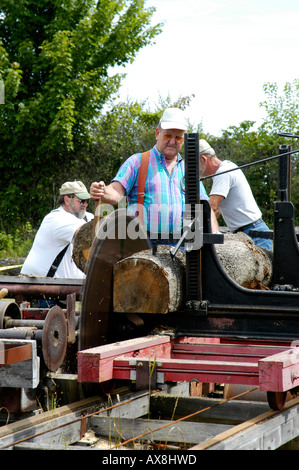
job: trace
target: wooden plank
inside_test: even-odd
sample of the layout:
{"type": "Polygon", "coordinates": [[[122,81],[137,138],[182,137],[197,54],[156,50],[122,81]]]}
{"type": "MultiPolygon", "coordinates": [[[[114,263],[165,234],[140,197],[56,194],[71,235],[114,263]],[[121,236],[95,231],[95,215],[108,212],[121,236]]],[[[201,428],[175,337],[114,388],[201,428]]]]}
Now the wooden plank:
{"type": "Polygon", "coordinates": [[[96,355],[101,359],[115,357],[128,353],[155,346],[164,345],[164,346],[170,344],[171,340],[170,336],[162,335],[156,335],[150,336],[149,336],[117,342],[106,345],[96,347],[81,351],[77,354],[92,354],[96,355]]]}
{"type": "MultiPolygon", "coordinates": [[[[189,397],[189,384],[185,383],[181,383],[173,386],[173,384],[167,386],[165,391],[158,392],[153,395],[149,399],[149,395],[147,391],[143,391],[135,392],[133,396],[134,400],[126,403],[125,406],[121,406],[102,413],[101,412],[101,416],[119,417],[128,418],[138,418],[143,416],[147,416],[150,410],[149,406],[153,397],[162,394],[163,396],[170,397],[174,395],[178,398],[181,397],[189,397]]],[[[130,394],[124,395],[120,398],[119,396],[115,396],[111,397],[111,401],[113,405],[126,401],[132,397],[132,393],[128,393],[130,394]]]]}
{"type": "Polygon", "coordinates": [[[193,397],[169,395],[162,393],[152,395],[150,405],[151,415],[156,418],[160,417],[164,419],[176,419],[193,414],[197,411],[206,410],[192,417],[192,421],[200,421],[220,423],[231,424],[235,425],[247,420],[255,417],[269,410],[269,406],[267,402],[261,402],[241,400],[230,400],[224,403],[222,399],[217,398],[199,397],[193,397]]]}
{"type": "Polygon", "coordinates": [[[261,359],[258,364],[259,366],[259,384],[260,390],[273,391],[287,391],[299,385],[299,348],[292,348],[283,352],[261,359]]]}
{"type": "Polygon", "coordinates": [[[189,450],[272,450],[276,449],[295,438],[299,435],[299,398],[287,402],[283,410],[279,411],[269,411],[258,416],[217,435],[204,443],[200,443],[189,450]]]}
{"type": "MultiPolygon", "coordinates": [[[[0,367],[0,387],[25,388],[35,388],[38,386],[39,380],[40,359],[37,354],[37,348],[36,341],[34,340],[5,339],[0,341],[0,342],[4,347],[3,351],[5,352],[5,347],[9,346],[14,349],[22,348],[24,354],[23,358],[21,357],[19,362],[13,362],[18,359],[16,356],[8,358],[8,364],[0,367]],[[22,347],[26,347],[24,352],[22,347]]],[[[3,360],[6,360],[5,355],[3,360]]]]}
{"type": "MultiPolygon", "coordinates": [[[[81,416],[83,412],[89,413],[97,410],[102,405],[104,401],[102,397],[92,397],[40,414],[33,417],[26,418],[18,422],[13,423],[0,427],[0,450],[11,447],[17,441],[30,438],[33,434],[43,433],[43,440],[46,440],[49,444],[53,438],[52,444],[57,443],[65,444],[68,442],[74,442],[80,439],[80,419],[78,422],[79,426],[70,426],[70,431],[65,428],[61,428],[54,432],[53,428],[62,424],[70,423],[81,416]],[[50,432],[44,434],[48,429],[50,432]]],[[[39,435],[35,440],[42,440],[39,435]]],[[[35,441],[31,439],[30,442],[35,441]]]]}
{"type": "Polygon", "coordinates": [[[95,432],[97,436],[105,437],[111,439],[111,443],[131,439],[142,435],[141,441],[148,440],[153,441],[191,445],[203,441],[231,428],[231,425],[206,423],[198,423],[181,421],[177,423],[166,420],[143,419],[113,418],[98,416],[93,416],[90,421],[91,429],[95,432]]]}
{"type": "Polygon", "coordinates": [[[32,359],[32,345],[28,343],[26,344],[18,344],[17,342],[13,343],[8,343],[4,340],[0,341],[4,346],[4,361],[2,364],[0,361],[0,366],[3,366],[16,363],[17,362],[21,362],[30,359],[32,359]]]}
{"type": "MultiPolygon", "coordinates": [[[[121,416],[130,417],[138,417],[148,413],[149,409],[149,398],[148,393],[142,392],[132,395],[132,392],[124,396],[123,389],[117,389],[111,403],[102,397],[92,397],[31,417],[22,420],[2,427],[0,427],[0,451],[4,448],[13,448],[17,445],[22,443],[25,449],[28,443],[35,443],[41,446],[45,444],[53,450],[67,446],[80,440],[82,430],[80,417],[99,411],[104,415],[109,413],[110,419],[121,416]],[[105,408],[120,404],[122,405],[108,411],[105,408]],[[133,398],[132,402],[128,401],[133,398]],[[122,393],[121,397],[118,393],[122,393]]],[[[179,393],[186,393],[186,384],[182,384],[181,386],[169,387],[169,390],[179,393]]],[[[89,424],[87,417],[87,429],[89,424]]]]}
{"type": "Polygon", "coordinates": [[[56,443],[38,442],[33,443],[31,442],[23,442],[25,443],[16,444],[13,448],[13,450],[21,451],[26,450],[36,451],[38,450],[59,451],[57,450],[78,451],[88,451],[93,450],[98,451],[102,449],[89,446],[79,445],[72,445],[67,443],[63,444],[56,443]]]}

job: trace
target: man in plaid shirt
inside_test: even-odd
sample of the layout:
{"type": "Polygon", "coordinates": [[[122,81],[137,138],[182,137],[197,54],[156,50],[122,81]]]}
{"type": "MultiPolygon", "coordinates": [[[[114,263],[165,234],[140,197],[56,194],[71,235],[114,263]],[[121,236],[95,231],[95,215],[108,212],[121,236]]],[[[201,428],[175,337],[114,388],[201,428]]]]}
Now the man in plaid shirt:
{"type": "MultiPolygon", "coordinates": [[[[144,206],[143,213],[145,226],[150,236],[154,234],[175,234],[180,237],[183,222],[182,218],[185,207],[185,197],[181,184],[185,174],[185,164],[179,152],[184,142],[184,135],[187,128],[187,123],[183,111],[177,108],[168,108],[164,112],[156,129],[156,145],[149,151],[149,162],[144,192],[144,206]]],[[[120,168],[110,184],[106,186],[102,181],[92,183],[90,190],[91,198],[100,199],[104,203],[114,205],[118,204],[123,197],[127,197],[127,214],[133,217],[136,215],[137,207],[138,178],[141,162],[141,153],[137,153],[128,158],[120,168]]],[[[201,199],[209,199],[204,187],[201,182],[201,199]]],[[[212,231],[217,230],[216,219],[212,223],[212,231]]]]}

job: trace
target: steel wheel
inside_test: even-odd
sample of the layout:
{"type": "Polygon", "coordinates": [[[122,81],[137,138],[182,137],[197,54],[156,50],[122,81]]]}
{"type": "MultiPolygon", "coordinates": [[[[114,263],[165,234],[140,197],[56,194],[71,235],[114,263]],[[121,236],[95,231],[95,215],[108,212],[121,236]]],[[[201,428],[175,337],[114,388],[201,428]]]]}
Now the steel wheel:
{"type": "Polygon", "coordinates": [[[286,399],[287,393],[286,391],[284,392],[267,392],[267,397],[268,403],[271,409],[275,410],[279,410],[283,409],[286,399]]]}

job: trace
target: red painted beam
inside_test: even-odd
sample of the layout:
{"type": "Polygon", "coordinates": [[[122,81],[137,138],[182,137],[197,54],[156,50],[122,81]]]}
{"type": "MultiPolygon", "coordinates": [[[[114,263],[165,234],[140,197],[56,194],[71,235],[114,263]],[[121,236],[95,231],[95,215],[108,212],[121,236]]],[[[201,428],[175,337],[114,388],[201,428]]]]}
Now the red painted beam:
{"type": "Polygon", "coordinates": [[[269,391],[281,392],[290,390],[295,387],[299,386],[299,348],[294,347],[266,358],[260,360],[258,364],[259,366],[259,386],[260,390],[269,391]]]}
{"type": "Polygon", "coordinates": [[[171,351],[171,338],[168,336],[149,336],[115,343],[92,348],[85,350],[79,351],[77,355],[78,359],[78,382],[95,382],[97,383],[113,379],[113,362],[115,358],[122,355],[155,357],[155,355],[161,357],[170,357],[171,351]]]}
{"type": "Polygon", "coordinates": [[[190,344],[182,343],[178,344],[174,343],[172,350],[172,357],[174,358],[190,360],[201,360],[220,361],[243,362],[258,362],[258,360],[286,350],[286,347],[274,346],[250,345],[224,344],[200,344],[188,343],[190,344]]]}
{"type": "Polygon", "coordinates": [[[144,363],[144,367],[148,367],[149,360],[156,363],[158,378],[157,383],[189,381],[195,380],[206,383],[231,383],[238,384],[259,385],[261,390],[272,391],[284,391],[299,386],[299,348],[289,348],[289,346],[266,343],[262,344],[226,343],[221,345],[218,339],[190,337],[172,338],[166,335],[155,335],[124,341],[89,349],[78,352],[78,381],[98,383],[113,379],[135,380],[138,364],[144,363]]]}
{"type": "Polygon", "coordinates": [[[258,372],[258,363],[219,362],[190,360],[186,361],[182,359],[160,359],[152,360],[150,365],[148,358],[133,358],[121,357],[114,359],[113,370],[113,378],[131,380],[136,376],[131,373],[136,372],[137,368],[142,366],[147,370],[155,364],[157,375],[157,383],[174,382],[179,382],[184,381],[188,382],[195,381],[209,383],[226,383],[241,384],[258,385],[259,381],[258,372]]]}

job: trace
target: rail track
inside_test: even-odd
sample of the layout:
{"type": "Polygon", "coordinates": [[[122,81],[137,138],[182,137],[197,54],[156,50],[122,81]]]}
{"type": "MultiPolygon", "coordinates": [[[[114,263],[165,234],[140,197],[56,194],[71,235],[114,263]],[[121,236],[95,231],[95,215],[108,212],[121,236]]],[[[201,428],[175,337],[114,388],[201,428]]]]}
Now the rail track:
{"type": "Polygon", "coordinates": [[[147,453],[171,451],[176,454],[195,455],[197,450],[256,450],[277,449],[298,436],[299,432],[297,425],[299,408],[299,398],[291,399],[281,411],[270,411],[267,402],[247,401],[246,397],[254,388],[238,394],[228,399],[190,396],[188,383],[181,383],[163,390],[154,390],[150,392],[130,392],[124,387],[108,397],[94,396],[13,422],[0,427],[0,450],[95,450],[108,451],[112,455],[114,450],[136,451],[141,450],[147,453]]]}

